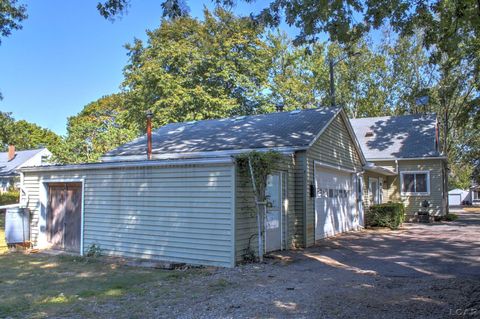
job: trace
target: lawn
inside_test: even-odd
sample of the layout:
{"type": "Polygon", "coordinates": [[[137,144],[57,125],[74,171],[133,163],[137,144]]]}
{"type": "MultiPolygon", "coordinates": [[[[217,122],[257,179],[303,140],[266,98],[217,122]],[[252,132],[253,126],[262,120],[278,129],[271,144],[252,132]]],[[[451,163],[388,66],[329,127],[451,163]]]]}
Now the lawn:
{"type": "MultiPolygon", "coordinates": [[[[96,259],[70,256],[52,256],[40,254],[31,254],[11,253],[0,255],[0,318],[10,317],[17,318],[41,318],[55,316],[78,317],[82,318],[95,317],[95,307],[109,307],[120,299],[131,297],[135,299],[142,295],[149,294],[149,298],[161,298],[163,294],[171,291],[163,287],[170,287],[187,275],[196,272],[173,271],[145,268],[123,266],[119,264],[102,262],[96,259]]],[[[134,317],[137,310],[139,318],[146,304],[131,302],[123,302],[125,309],[109,309],[108,313],[130,313],[134,317]]]]}
{"type": "Polygon", "coordinates": [[[4,233],[5,225],[5,213],[1,211],[0,212],[0,254],[7,252],[7,245],[5,239],[5,231],[4,233]]]}

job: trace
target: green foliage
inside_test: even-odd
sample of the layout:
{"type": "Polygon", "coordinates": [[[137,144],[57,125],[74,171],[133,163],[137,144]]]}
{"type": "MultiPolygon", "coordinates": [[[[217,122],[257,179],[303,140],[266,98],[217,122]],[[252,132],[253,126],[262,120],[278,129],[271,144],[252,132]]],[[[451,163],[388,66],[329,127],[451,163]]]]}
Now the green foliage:
{"type": "Polygon", "coordinates": [[[15,204],[19,202],[20,195],[18,191],[12,191],[14,190],[3,193],[0,194],[0,206],[6,205],[15,204]]]}
{"type": "Polygon", "coordinates": [[[217,10],[212,13],[205,9],[203,22],[189,17],[184,17],[173,20],[163,20],[159,28],[148,32],[148,42],[145,46],[139,39],[127,47],[130,60],[125,69],[125,79],[123,85],[126,90],[128,116],[141,128],[145,127],[144,113],[148,108],[154,112],[153,125],[158,126],[173,122],[197,120],[260,112],[262,105],[262,88],[266,87],[270,60],[269,49],[261,37],[263,29],[246,18],[239,18],[224,10],[217,10]]]}
{"type": "Polygon", "coordinates": [[[271,150],[266,152],[261,152],[253,151],[240,154],[235,157],[236,161],[241,173],[250,180],[252,176],[251,175],[250,164],[252,167],[253,175],[257,192],[256,193],[257,199],[261,202],[265,201],[265,192],[267,181],[267,176],[277,169],[280,162],[283,158],[281,154],[271,150]]]}
{"type": "Polygon", "coordinates": [[[92,257],[96,258],[101,256],[102,255],[102,251],[100,245],[94,243],[89,246],[86,253],[86,257],[92,257]]]}
{"type": "Polygon", "coordinates": [[[23,120],[17,121],[11,116],[11,113],[0,112],[0,150],[5,151],[10,143],[11,144],[15,145],[17,150],[37,149],[39,148],[46,147],[54,153],[62,142],[61,137],[60,137],[50,130],[42,128],[35,124],[23,120]]]}
{"type": "Polygon", "coordinates": [[[367,226],[374,227],[387,227],[391,229],[398,229],[400,225],[404,222],[405,216],[404,205],[401,203],[386,203],[384,204],[372,205],[367,211],[365,215],[365,221],[367,226]]]}
{"type": "MultiPolygon", "coordinates": [[[[6,37],[11,34],[12,30],[18,30],[22,28],[20,24],[23,20],[27,18],[26,9],[26,5],[22,4],[18,4],[18,0],[0,0],[0,36],[6,37]]],[[[1,43],[1,37],[0,38],[0,45],[1,43]]]]}
{"type": "Polygon", "coordinates": [[[68,119],[67,130],[67,136],[64,142],[63,150],[55,154],[56,161],[63,163],[71,163],[94,162],[98,161],[101,156],[107,152],[133,139],[138,135],[138,131],[132,122],[131,123],[126,115],[123,95],[119,94],[115,94],[103,97],[98,100],[87,105],[79,114],[68,119]]]}
{"type": "Polygon", "coordinates": [[[5,150],[7,146],[11,139],[14,132],[14,125],[15,121],[13,117],[12,118],[11,113],[3,112],[0,111],[0,148],[5,150]]]}
{"type": "Polygon", "coordinates": [[[446,214],[443,218],[443,220],[448,221],[454,221],[458,219],[458,215],[457,214],[449,213],[450,214],[446,214]]]}
{"type": "Polygon", "coordinates": [[[448,181],[450,190],[455,189],[460,189],[467,190],[471,187],[473,171],[473,166],[471,165],[460,162],[454,163],[451,162],[449,166],[450,166],[450,170],[449,177],[448,181]]]}

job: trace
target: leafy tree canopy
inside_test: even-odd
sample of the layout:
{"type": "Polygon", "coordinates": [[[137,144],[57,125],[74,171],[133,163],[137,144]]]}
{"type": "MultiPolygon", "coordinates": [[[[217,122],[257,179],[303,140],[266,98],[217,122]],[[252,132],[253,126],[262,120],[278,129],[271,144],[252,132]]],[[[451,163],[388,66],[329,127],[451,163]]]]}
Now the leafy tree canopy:
{"type": "Polygon", "coordinates": [[[1,43],[1,37],[6,37],[10,35],[13,30],[17,30],[22,28],[20,23],[27,18],[26,10],[26,6],[22,4],[18,4],[18,0],[0,0],[0,45],[1,43]]]}
{"type": "Polygon", "coordinates": [[[50,130],[41,127],[35,124],[22,120],[17,121],[12,117],[10,113],[2,112],[0,110],[0,150],[5,151],[10,144],[15,145],[17,150],[37,149],[38,148],[47,147],[53,154],[55,152],[62,142],[62,138],[50,130]]]}
{"type": "Polygon", "coordinates": [[[184,17],[173,20],[163,20],[159,28],[148,32],[148,43],[145,44],[138,40],[127,46],[130,62],[125,68],[125,79],[123,85],[126,94],[129,117],[140,127],[144,127],[145,111],[149,109],[154,112],[154,125],[163,125],[170,122],[187,121],[231,116],[238,114],[250,114],[259,112],[262,107],[262,89],[266,86],[270,62],[270,50],[261,37],[263,29],[251,23],[249,19],[236,17],[225,10],[217,9],[214,13],[205,9],[203,22],[189,17],[184,17]]]}
{"type": "Polygon", "coordinates": [[[56,161],[63,163],[72,163],[93,162],[98,161],[102,155],[118,146],[123,144],[135,138],[138,134],[137,130],[128,119],[125,113],[124,98],[122,94],[113,94],[102,98],[85,106],[83,110],[77,115],[69,118],[67,126],[67,133],[62,151],[56,153],[56,161]]]}

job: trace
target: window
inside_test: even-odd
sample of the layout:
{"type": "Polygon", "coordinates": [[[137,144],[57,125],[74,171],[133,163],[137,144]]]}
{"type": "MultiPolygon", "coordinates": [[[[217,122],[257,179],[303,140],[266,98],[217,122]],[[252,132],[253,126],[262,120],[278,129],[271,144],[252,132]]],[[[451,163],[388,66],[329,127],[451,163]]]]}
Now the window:
{"type": "Polygon", "coordinates": [[[401,172],[402,191],[402,195],[428,195],[430,191],[429,178],[429,171],[420,171],[418,172],[401,172]]]}
{"type": "Polygon", "coordinates": [[[478,191],[474,190],[473,193],[473,200],[480,200],[480,191],[478,191]]]}

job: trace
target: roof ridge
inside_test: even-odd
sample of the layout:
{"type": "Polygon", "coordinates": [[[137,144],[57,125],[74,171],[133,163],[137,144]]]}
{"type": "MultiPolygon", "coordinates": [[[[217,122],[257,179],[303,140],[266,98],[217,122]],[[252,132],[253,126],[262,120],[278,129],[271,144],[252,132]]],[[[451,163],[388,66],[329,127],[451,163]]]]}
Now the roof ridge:
{"type": "Polygon", "coordinates": [[[155,131],[159,129],[168,125],[173,125],[188,124],[192,122],[196,123],[201,122],[216,121],[229,120],[233,120],[242,116],[242,120],[245,120],[249,118],[256,117],[261,117],[289,113],[293,111],[301,111],[295,114],[298,114],[306,111],[321,110],[326,110],[341,109],[341,107],[334,107],[328,106],[330,107],[321,107],[309,108],[299,109],[284,111],[279,111],[247,115],[239,115],[227,117],[197,120],[193,120],[180,122],[174,122],[168,123],[160,127],[155,129],[155,131]]]}

